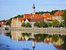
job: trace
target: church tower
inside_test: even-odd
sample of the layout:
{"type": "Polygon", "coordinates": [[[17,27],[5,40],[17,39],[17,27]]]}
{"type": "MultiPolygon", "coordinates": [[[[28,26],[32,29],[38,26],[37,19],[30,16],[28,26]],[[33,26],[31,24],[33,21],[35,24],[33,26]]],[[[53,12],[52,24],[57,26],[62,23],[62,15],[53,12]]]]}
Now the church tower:
{"type": "Polygon", "coordinates": [[[35,5],[34,3],[32,9],[33,7],[33,14],[35,14],[35,5]]]}

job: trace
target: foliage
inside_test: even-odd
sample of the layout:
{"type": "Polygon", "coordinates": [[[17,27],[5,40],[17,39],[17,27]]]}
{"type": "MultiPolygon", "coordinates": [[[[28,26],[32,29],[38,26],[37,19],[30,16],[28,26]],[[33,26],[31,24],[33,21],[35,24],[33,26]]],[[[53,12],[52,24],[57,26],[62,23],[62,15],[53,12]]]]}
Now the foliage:
{"type": "Polygon", "coordinates": [[[34,37],[35,35],[35,40],[38,41],[44,41],[44,39],[49,35],[45,34],[35,34],[34,37]]]}
{"type": "Polygon", "coordinates": [[[52,23],[47,23],[48,27],[51,27],[52,25],[52,23]]]}
{"type": "Polygon", "coordinates": [[[35,26],[39,26],[39,22],[35,22],[34,25],[35,26]]]}
{"type": "Polygon", "coordinates": [[[48,12],[44,12],[42,11],[40,12],[36,12],[36,14],[40,14],[49,13],[51,12],[46,11],[48,12]]]}
{"type": "Polygon", "coordinates": [[[52,35],[52,40],[56,42],[59,38],[59,36],[57,35],[52,35]]]}
{"type": "Polygon", "coordinates": [[[30,33],[21,33],[23,37],[28,36],[30,36],[30,33]]]}
{"type": "Polygon", "coordinates": [[[60,10],[54,10],[49,13],[52,15],[54,15],[55,11],[56,12],[60,10]]]}
{"type": "Polygon", "coordinates": [[[25,27],[25,22],[23,22],[21,26],[24,27],[25,27]]]}
{"type": "Polygon", "coordinates": [[[52,21],[52,26],[54,27],[58,27],[59,25],[59,21],[55,20],[52,21]]]}
{"type": "Polygon", "coordinates": [[[13,18],[18,18],[16,17],[21,18],[24,16],[22,15],[18,15],[13,18]]]}
{"type": "Polygon", "coordinates": [[[54,10],[50,12],[46,11],[47,12],[41,11],[42,12],[38,11],[40,12],[36,12],[36,14],[40,14],[49,13],[52,15],[54,15],[55,11],[56,12],[60,10],[54,10]]]}
{"type": "Polygon", "coordinates": [[[64,44],[62,45],[62,49],[65,50],[66,50],[66,35],[63,35],[64,44]]]}
{"type": "Polygon", "coordinates": [[[66,10],[64,10],[64,12],[62,16],[62,19],[63,17],[65,24],[65,28],[66,26],[66,10]]]}
{"type": "Polygon", "coordinates": [[[31,27],[30,23],[26,22],[28,23],[25,23],[25,27],[31,27]]]}
{"type": "Polygon", "coordinates": [[[64,27],[65,25],[64,21],[60,23],[59,27],[64,27]]]}
{"type": "Polygon", "coordinates": [[[9,36],[11,39],[11,32],[7,33],[6,32],[6,36],[9,36]]]}
{"type": "Polygon", "coordinates": [[[48,27],[47,23],[43,21],[39,21],[41,22],[36,22],[35,21],[34,26],[41,27],[48,27]]]}
{"type": "Polygon", "coordinates": [[[23,22],[21,26],[24,27],[31,27],[30,23],[26,22],[28,23],[23,22]]]}
{"type": "Polygon", "coordinates": [[[11,18],[7,21],[6,25],[11,25],[11,22],[12,18],[11,18]]]}
{"type": "Polygon", "coordinates": [[[7,27],[5,27],[5,30],[9,30],[9,28],[7,27]]]}

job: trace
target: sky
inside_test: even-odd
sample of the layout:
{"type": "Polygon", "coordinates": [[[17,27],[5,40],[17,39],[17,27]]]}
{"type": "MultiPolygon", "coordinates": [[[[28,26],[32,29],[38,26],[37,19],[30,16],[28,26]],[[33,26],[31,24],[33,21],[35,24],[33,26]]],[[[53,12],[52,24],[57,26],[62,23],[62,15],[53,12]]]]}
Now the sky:
{"type": "Polygon", "coordinates": [[[65,10],[66,8],[66,0],[0,0],[0,20],[4,20],[9,19],[15,16],[25,14],[32,13],[33,11],[32,7],[33,5],[34,4],[35,4],[36,10],[36,12],[41,11],[46,11],[59,10],[65,10]]]}

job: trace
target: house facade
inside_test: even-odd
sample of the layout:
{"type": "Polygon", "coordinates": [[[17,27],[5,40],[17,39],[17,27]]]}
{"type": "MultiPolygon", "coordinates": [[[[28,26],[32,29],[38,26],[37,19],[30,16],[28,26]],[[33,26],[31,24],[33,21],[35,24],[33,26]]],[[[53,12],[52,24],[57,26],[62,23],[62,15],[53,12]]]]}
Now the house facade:
{"type": "Polygon", "coordinates": [[[18,18],[17,16],[17,18],[13,18],[11,22],[11,27],[21,27],[22,23],[22,22],[26,22],[27,21],[28,23],[29,21],[32,26],[34,26],[32,25],[36,22],[43,21],[47,22],[46,21],[58,20],[60,22],[64,21],[63,20],[62,16],[63,12],[61,11],[56,11],[58,12],[54,13],[54,15],[49,14],[51,13],[39,14],[24,14],[22,18],[18,18]]]}

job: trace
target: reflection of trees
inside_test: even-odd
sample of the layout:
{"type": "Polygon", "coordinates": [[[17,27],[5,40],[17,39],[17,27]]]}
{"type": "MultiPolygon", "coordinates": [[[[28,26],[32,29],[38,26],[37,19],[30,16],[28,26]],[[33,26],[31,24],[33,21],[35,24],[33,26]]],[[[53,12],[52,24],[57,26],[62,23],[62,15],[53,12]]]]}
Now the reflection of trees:
{"type": "Polygon", "coordinates": [[[24,40],[28,40],[29,39],[31,34],[29,33],[21,33],[22,35],[22,39],[24,40]]]}
{"type": "Polygon", "coordinates": [[[11,32],[7,33],[6,32],[6,36],[9,36],[11,39],[11,32]]]}
{"type": "Polygon", "coordinates": [[[54,35],[42,34],[35,34],[34,37],[35,35],[35,40],[36,42],[40,42],[51,43],[57,48],[60,49],[63,43],[64,43],[63,38],[65,36],[61,35],[54,35]]]}
{"type": "Polygon", "coordinates": [[[62,45],[62,49],[66,50],[66,35],[63,35],[64,44],[62,45]]]}

